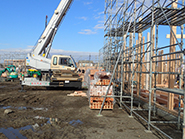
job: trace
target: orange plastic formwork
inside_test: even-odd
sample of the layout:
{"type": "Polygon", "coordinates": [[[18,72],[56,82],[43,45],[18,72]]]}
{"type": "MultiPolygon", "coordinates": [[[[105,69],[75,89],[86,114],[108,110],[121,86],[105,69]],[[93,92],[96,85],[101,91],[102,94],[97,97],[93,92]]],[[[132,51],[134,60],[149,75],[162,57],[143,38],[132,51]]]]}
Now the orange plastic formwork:
{"type": "MultiPolygon", "coordinates": [[[[102,104],[104,100],[104,96],[105,96],[108,89],[108,86],[110,82],[110,78],[106,72],[95,69],[91,69],[89,75],[88,75],[90,79],[90,83],[88,95],[89,97],[89,105],[90,109],[101,109],[102,104]],[[96,79],[95,77],[96,75],[96,79]]],[[[113,86],[112,83],[107,94],[107,99],[106,97],[105,102],[103,108],[104,109],[113,109],[113,106],[114,98],[110,96],[114,95],[113,94],[113,86]]]]}
{"type": "MultiPolygon", "coordinates": [[[[96,101],[98,102],[94,102],[90,103],[89,107],[91,108],[89,109],[101,109],[101,108],[103,101],[96,101]]],[[[103,109],[113,109],[113,101],[109,101],[107,102],[104,103],[103,109]]]]}
{"type": "MultiPolygon", "coordinates": [[[[102,97],[91,97],[90,99],[90,103],[99,102],[103,102],[104,98],[102,97]]],[[[105,99],[105,102],[113,102],[114,100],[114,98],[108,97],[105,99]]]]}
{"type": "MultiPolygon", "coordinates": [[[[104,100],[104,97],[101,97],[105,95],[108,88],[108,86],[92,86],[90,92],[90,96],[89,100],[90,104],[89,102],[90,106],[89,104],[90,109],[101,109],[102,104],[104,100]]],[[[111,97],[113,95],[112,90],[112,86],[111,86],[107,95],[108,96],[105,100],[105,102],[103,108],[104,109],[113,109],[113,103],[114,99],[115,98],[111,97]]]]}
{"type": "MultiPolygon", "coordinates": [[[[96,83],[95,85],[103,85],[108,86],[110,82],[110,80],[108,79],[103,79],[97,82],[96,83]]],[[[112,86],[112,83],[111,84],[112,86]]]]}
{"type": "MultiPolygon", "coordinates": [[[[94,85],[96,86],[90,86],[90,96],[104,96],[105,95],[108,88],[108,86],[98,86],[94,85]]],[[[107,95],[113,95],[113,88],[111,84],[109,91],[107,95]]]]}

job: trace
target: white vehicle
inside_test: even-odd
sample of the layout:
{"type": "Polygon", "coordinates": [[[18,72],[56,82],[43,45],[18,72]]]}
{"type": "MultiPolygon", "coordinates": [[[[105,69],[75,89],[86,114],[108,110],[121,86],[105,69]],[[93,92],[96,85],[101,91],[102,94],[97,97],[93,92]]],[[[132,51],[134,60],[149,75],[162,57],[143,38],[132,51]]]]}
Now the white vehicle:
{"type": "Polygon", "coordinates": [[[76,87],[81,88],[82,82],[82,80],[77,72],[77,68],[76,64],[74,60],[71,56],[59,55],[53,55],[51,59],[48,58],[49,53],[51,48],[54,37],[62,20],[70,6],[73,0],[61,0],[51,19],[46,27],[44,31],[39,39],[35,48],[32,52],[27,54],[26,61],[26,66],[31,69],[29,69],[27,75],[20,78],[21,79],[21,83],[22,85],[35,86],[43,86],[56,87],[60,86],[65,87],[76,87]]]}

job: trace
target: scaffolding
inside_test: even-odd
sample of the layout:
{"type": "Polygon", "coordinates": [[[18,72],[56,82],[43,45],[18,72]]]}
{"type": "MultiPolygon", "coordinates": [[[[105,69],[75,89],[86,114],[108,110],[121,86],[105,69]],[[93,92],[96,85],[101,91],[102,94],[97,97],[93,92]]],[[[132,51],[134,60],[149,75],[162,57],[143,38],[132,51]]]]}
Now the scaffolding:
{"type": "MultiPolygon", "coordinates": [[[[105,70],[112,73],[111,81],[114,83],[115,87],[114,96],[115,94],[119,104],[124,106],[130,110],[130,115],[132,118],[133,113],[145,121],[148,125],[147,130],[150,131],[151,127],[156,129],[169,138],[172,138],[153,124],[162,123],[166,124],[169,123],[176,123],[179,130],[182,126],[183,138],[185,139],[185,106],[184,104],[185,100],[183,87],[185,68],[182,68],[184,64],[184,54],[183,33],[185,21],[185,13],[184,0],[153,0],[149,1],[143,0],[105,0],[104,21],[104,47],[102,48],[104,65],[105,70]],[[172,113],[177,116],[177,121],[157,121],[153,119],[157,114],[157,109],[161,109],[172,113]],[[167,38],[162,39],[161,34],[164,34],[170,32],[169,38],[170,44],[166,42],[167,38]],[[148,103],[148,109],[141,109],[141,100],[148,103]],[[138,111],[147,111],[148,115],[147,119],[140,115],[138,111]],[[163,94],[167,94],[166,106],[159,105],[166,99],[160,97],[165,95],[163,94]],[[180,77],[178,87],[173,87],[177,77],[180,77]],[[134,98],[138,98],[138,107],[134,107],[134,98]],[[174,107],[175,103],[179,106],[174,107]],[[180,36],[176,34],[180,32],[180,36]]],[[[103,107],[103,103],[99,113],[100,114],[103,107]]],[[[105,98],[106,98],[109,88],[108,89],[105,98]]]]}

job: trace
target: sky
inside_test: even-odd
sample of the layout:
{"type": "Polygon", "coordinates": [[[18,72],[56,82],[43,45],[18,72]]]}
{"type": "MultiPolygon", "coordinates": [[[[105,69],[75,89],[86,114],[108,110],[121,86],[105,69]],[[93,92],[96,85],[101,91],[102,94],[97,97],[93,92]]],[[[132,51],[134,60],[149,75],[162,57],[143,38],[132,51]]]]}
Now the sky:
{"type": "MultiPolygon", "coordinates": [[[[20,52],[23,53],[27,53],[31,51],[36,44],[37,41],[44,30],[45,26],[45,20],[46,14],[48,17],[48,23],[55,10],[60,2],[60,0],[0,0],[0,55],[1,57],[1,52],[10,51],[12,55],[16,55],[20,52]]],[[[96,55],[96,59],[100,49],[104,46],[104,12],[105,0],[73,0],[73,2],[65,17],[60,26],[54,39],[51,52],[53,53],[73,55],[78,55],[77,59],[81,60],[82,55],[87,55],[86,59],[82,60],[88,60],[90,55],[96,55]]],[[[170,34],[170,30],[168,26],[159,26],[159,46],[169,45],[170,40],[166,38],[166,34],[170,34]]],[[[151,0],[145,0],[145,4],[151,4],[151,0]]],[[[148,29],[142,34],[146,37],[147,32],[151,31],[148,29]]],[[[180,34],[180,29],[177,29],[177,34],[180,34]]],[[[0,56],[0,60],[2,59],[0,56]]]]}
{"type": "MultiPolygon", "coordinates": [[[[34,46],[39,38],[45,27],[45,20],[46,14],[48,17],[48,23],[52,16],[60,1],[61,0],[0,0],[0,47],[0,52],[2,49],[11,50],[18,50],[27,52],[29,50],[34,46]]],[[[84,52],[81,54],[97,54],[103,46],[104,38],[103,39],[104,34],[103,27],[104,17],[103,13],[104,9],[104,0],[73,0],[72,4],[60,26],[54,39],[52,47],[52,52],[80,52],[84,52]]]]}

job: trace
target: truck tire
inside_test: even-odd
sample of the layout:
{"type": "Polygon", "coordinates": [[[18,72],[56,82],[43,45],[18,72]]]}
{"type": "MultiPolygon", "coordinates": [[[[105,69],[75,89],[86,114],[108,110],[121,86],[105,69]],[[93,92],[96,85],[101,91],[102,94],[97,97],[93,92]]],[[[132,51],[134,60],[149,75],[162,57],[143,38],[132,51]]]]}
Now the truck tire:
{"type": "Polygon", "coordinates": [[[82,89],[82,86],[78,86],[77,88],[78,90],[82,89]]]}

